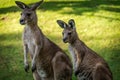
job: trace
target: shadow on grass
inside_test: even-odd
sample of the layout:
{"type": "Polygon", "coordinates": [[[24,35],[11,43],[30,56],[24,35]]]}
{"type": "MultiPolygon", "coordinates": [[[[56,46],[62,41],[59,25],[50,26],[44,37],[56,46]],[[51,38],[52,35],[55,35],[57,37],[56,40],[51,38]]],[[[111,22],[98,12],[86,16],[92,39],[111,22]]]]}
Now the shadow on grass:
{"type": "MultiPolygon", "coordinates": [[[[112,47],[103,48],[101,51],[106,51],[104,53],[102,53],[102,56],[104,56],[104,58],[109,57],[106,59],[109,65],[113,75],[113,80],[119,80],[119,76],[120,76],[120,74],[117,73],[120,73],[120,64],[119,64],[119,60],[120,60],[120,43],[119,44],[112,44],[112,47]],[[105,55],[105,56],[104,55],[105,55]]],[[[115,43],[116,41],[114,41],[115,43]]]]}
{"type": "Polygon", "coordinates": [[[21,39],[21,34],[23,33],[11,33],[9,34],[0,34],[0,80],[33,80],[32,73],[33,72],[27,73],[24,71],[23,59],[23,56],[22,43],[21,44],[20,41],[22,42],[21,39]]]}
{"type": "MultiPolygon", "coordinates": [[[[83,13],[84,12],[93,12],[99,10],[99,8],[97,8],[101,5],[103,5],[110,6],[108,5],[116,6],[120,5],[120,2],[118,1],[98,1],[92,0],[90,1],[65,1],[61,2],[63,1],[57,2],[58,1],[45,2],[43,5],[43,9],[47,10],[56,11],[63,9],[65,7],[69,7],[73,9],[73,12],[69,12],[68,14],[74,14],[79,15],[83,13]]],[[[114,8],[114,9],[110,7],[105,7],[107,8],[104,7],[100,9],[104,9],[110,11],[116,12],[120,12],[120,8],[114,8]]],[[[68,13],[63,13],[66,14],[68,13]]]]}
{"type": "MultiPolygon", "coordinates": [[[[1,73],[0,74],[0,79],[8,80],[6,79],[12,80],[14,77],[15,79],[13,80],[17,79],[18,79],[21,77],[18,75],[24,76],[21,79],[23,80],[26,79],[32,80],[32,75],[30,74],[28,74],[26,78],[25,74],[26,75],[23,69],[23,55],[19,54],[23,52],[22,49],[22,45],[20,48],[20,45],[9,44],[3,45],[5,44],[0,43],[0,66],[1,64],[0,69],[1,73]]],[[[114,76],[115,80],[118,80],[120,75],[120,74],[118,74],[120,71],[120,66],[119,62],[120,58],[119,54],[120,50],[119,48],[120,46],[119,40],[116,44],[116,39],[113,39],[113,42],[109,45],[112,45],[105,48],[99,49],[101,50],[97,50],[100,55],[102,55],[103,58],[106,58],[105,54],[106,56],[106,54],[110,56],[106,59],[108,63],[109,64],[114,76]]],[[[21,40],[21,33],[12,33],[10,34],[4,34],[0,35],[1,39],[0,37],[0,42],[7,40],[5,41],[9,41],[11,40],[17,42],[19,40],[21,40]]],[[[57,42],[62,42],[61,37],[57,36],[45,35],[49,37],[47,38],[50,38],[50,40],[56,43],[57,42]]],[[[64,49],[64,51],[68,53],[68,49],[64,49]]],[[[87,36],[88,40],[90,37],[91,36],[87,36]]]]}
{"type": "Polygon", "coordinates": [[[22,33],[10,33],[8,34],[0,34],[0,42],[5,41],[6,40],[10,42],[12,39],[12,41],[15,40],[13,41],[17,40],[15,41],[19,40],[23,40],[22,39],[21,37],[22,33]]]}
{"type": "MultiPolygon", "coordinates": [[[[39,11],[41,8],[41,11],[59,11],[65,8],[67,9],[63,10],[63,11],[59,13],[64,14],[69,14],[82,15],[82,14],[87,12],[91,12],[91,13],[93,16],[95,11],[96,12],[100,10],[105,10],[107,11],[119,13],[120,11],[120,7],[116,7],[117,6],[119,6],[120,5],[120,1],[105,1],[99,0],[101,1],[90,0],[92,1],[52,1],[44,2],[40,8],[39,7],[39,11]],[[66,10],[68,9],[66,8],[71,8],[73,10],[68,10],[70,9],[66,10]],[[111,7],[114,6],[115,6],[115,7],[111,7]],[[100,7],[101,6],[103,7],[100,7]]],[[[12,7],[0,8],[0,14],[11,13],[11,12],[13,13],[18,11],[22,11],[16,6],[10,6],[12,7]]],[[[120,18],[116,18],[101,16],[96,16],[99,17],[104,18],[112,20],[120,20],[120,18]]],[[[33,4],[32,2],[30,5],[33,4]]]]}
{"type": "MultiPolygon", "coordinates": [[[[118,8],[108,7],[109,5],[112,6],[119,6],[120,5],[120,1],[105,1],[99,0],[101,1],[90,0],[92,1],[52,1],[44,2],[42,6],[41,7],[43,10],[48,11],[58,11],[66,7],[69,7],[73,9],[73,11],[66,13],[62,13],[65,14],[73,14],[80,15],[84,12],[93,12],[99,10],[98,6],[99,7],[101,5],[105,5],[106,7],[101,7],[100,9],[101,9],[113,12],[120,12],[120,8],[118,8]]],[[[10,6],[12,7],[0,8],[0,14],[4,14],[7,13],[20,11],[21,10],[17,8],[19,7],[14,6],[10,6]]]]}

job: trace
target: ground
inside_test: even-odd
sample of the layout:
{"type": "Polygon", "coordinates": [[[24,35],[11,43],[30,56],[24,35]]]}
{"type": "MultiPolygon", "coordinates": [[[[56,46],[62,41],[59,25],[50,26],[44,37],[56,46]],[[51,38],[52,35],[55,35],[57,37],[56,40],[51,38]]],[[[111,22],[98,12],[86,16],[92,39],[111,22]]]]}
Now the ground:
{"type": "MultiPolygon", "coordinates": [[[[113,74],[114,80],[120,80],[120,61],[119,63],[120,57],[120,1],[115,0],[111,1],[101,0],[72,0],[74,1],[66,0],[45,0],[45,1],[37,11],[38,19],[38,24],[39,26],[47,37],[58,45],[70,56],[67,48],[68,44],[64,44],[62,41],[62,30],[58,25],[55,20],[63,20],[66,22],[70,19],[74,19],[76,23],[76,28],[79,35],[79,38],[86,43],[89,47],[95,51],[107,61],[113,74]]],[[[19,22],[20,15],[21,11],[15,4],[14,0],[2,0],[0,4],[0,80],[33,80],[31,69],[27,74],[24,70],[23,59],[23,54],[22,39],[21,39],[24,26],[20,25],[19,22]]],[[[39,0],[20,0],[30,5],[39,0]]],[[[30,57],[29,59],[29,63],[31,66],[30,61],[30,57]]],[[[73,80],[75,80],[75,78],[73,75],[73,80]]]]}

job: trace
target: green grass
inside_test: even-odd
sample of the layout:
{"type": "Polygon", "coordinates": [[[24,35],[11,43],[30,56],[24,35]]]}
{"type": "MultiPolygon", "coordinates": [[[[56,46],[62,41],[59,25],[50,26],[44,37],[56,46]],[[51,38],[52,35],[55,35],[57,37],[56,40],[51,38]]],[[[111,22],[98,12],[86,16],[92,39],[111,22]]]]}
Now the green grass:
{"type": "MultiPolygon", "coordinates": [[[[50,39],[57,44],[69,55],[67,47],[69,45],[62,42],[62,29],[57,25],[56,20],[60,19],[66,21],[66,23],[69,19],[73,18],[75,20],[78,34],[79,34],[80,39],[84,41],[89,47],[95,51],[105,59],[108,63],[111,69],[113,74],[114,80],[120,80],[120,61],[119,63],[120,57],[120,1],[115,0],[111,1],[100,0],[94,1],[96,0],[87,1],[89,0],[72,0],[74,1],[66,0],[61,0],[57,1],[53,0],[47,0],[47,1],[43,3],[41,7],[37,10],[38,18],[39,25],[45,35],[50,39]]],[[[0,80],[33,80],[33,78],[30,70],[29,73],[25,73],[23,66],[23,56],[22,41],[21,37],[22,37],[23,26],[19,24],[20,12],[21,12],[19,8],[15,6],[14,0],[1,0],[0,5],[0,80]]],[[[31,4],[40,0],[20,0],[28,4],[31,4]]]]}

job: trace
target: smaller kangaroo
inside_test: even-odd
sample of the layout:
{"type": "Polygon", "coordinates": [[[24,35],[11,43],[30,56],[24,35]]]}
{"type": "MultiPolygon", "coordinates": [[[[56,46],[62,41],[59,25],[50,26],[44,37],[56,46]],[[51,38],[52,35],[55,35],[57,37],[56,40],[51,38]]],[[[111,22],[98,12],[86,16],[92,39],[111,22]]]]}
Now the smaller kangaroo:
{"type": "Polygon", "coordinates": [[[15,1],[15,2],[19,8],[20,7],[22,10],[20,21],[21,26],[22,25],[25,25],[23,33],[23,39],[24,55],[24,59],[25,71],[28,72],[29,68],[29,63],[28,65],[27,56],[29,52],[30,54],[32,59],[31,63],[31,69],[33,73],[33,76],[35,80],[71,80],[72,78],[72,64],[69,58],[61,48],[56,45],[56,44],[51,41],[46,37],[38,26],[37,22],[38,22],[36,11],[36,10],[41,3],[42,5],[43,0],[38,2],[37,2],[30,7],[25,4],[24,3],[19,1],[15,1]]]}
{"type": "Polygon", "coordinates": [[[76,31],[75,23],[73,19],[70,19],[68,22],[68,24],[61,20],[57,20],[58,25],[62,28],[64,29],[62,35],[63,33],[63,42],[65,43],[69,43],[69,50],[71,54],[73,63],[74,71],[75,75],[76,75],[78,80],[113,80],[111,71],[110,70],[108,65],[103,58],[98,55],[98,54],[89,48],[78,38],[78,35],[76,31]]]}

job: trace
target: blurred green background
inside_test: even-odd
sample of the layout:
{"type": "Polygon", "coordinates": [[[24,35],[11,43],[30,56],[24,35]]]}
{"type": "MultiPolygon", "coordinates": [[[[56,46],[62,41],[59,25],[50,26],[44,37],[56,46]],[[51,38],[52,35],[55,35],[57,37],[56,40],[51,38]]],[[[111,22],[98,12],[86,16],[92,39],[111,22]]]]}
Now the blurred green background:
{"type": "MultiPolygon", "coordinates": [[[[38,23],[43,32],[47,37],[58,45],[69,55],[68,49],[67,48],[68,44],[64,44],[62,41],[62,29],[57,25],[56,20],[60,19],[66,21],[66,22],[71,18],[75,20],[76,24],[77,31],[81,40],[85,42],[89,47],[95,51],[105,59],[108,63],[111,69],[113,74],[114,80],[120,80],[120,29],[120,1],[114,0],[63,0],[45,0],[45,1],[37,11],[38,17],[38,23]]],[[[31,73],[31,69],[27,74],[24,70],[23,60],[22,37],[22,33],[24,26],[20,25],[19,21],[21,10],[15,5],[14,0],[0,0],[0,80],[33,80],[32,74],[31,73]]],[[[19,0],[27,4],[32,4],[40,0],[19,0]]],[[[75,77],[73,77],[73,80],[75,80],[75,77]]],[[[29,64],[30,62],[30,57],[29,59],[29,64]]]]}

